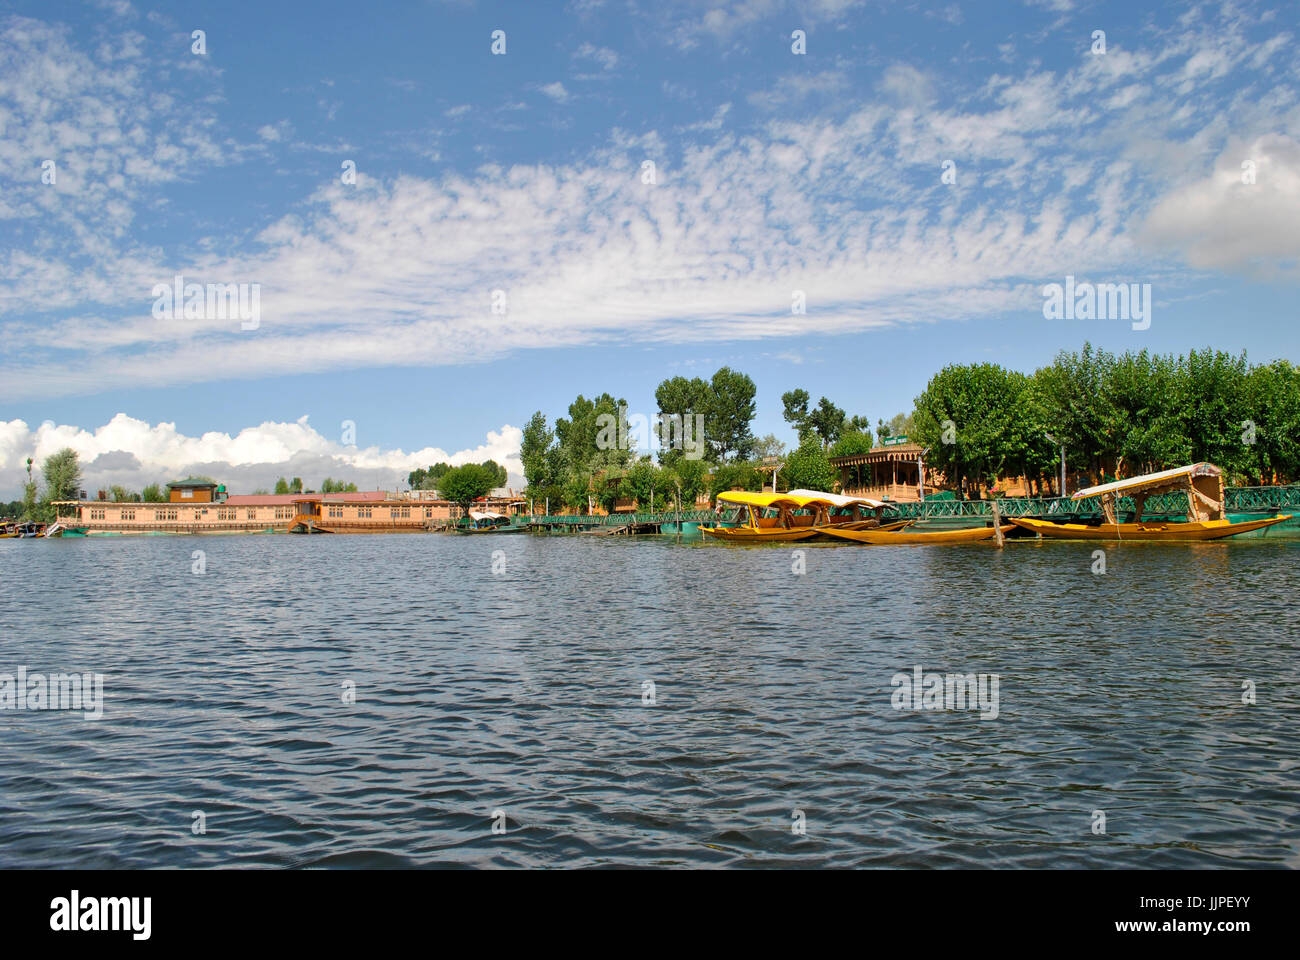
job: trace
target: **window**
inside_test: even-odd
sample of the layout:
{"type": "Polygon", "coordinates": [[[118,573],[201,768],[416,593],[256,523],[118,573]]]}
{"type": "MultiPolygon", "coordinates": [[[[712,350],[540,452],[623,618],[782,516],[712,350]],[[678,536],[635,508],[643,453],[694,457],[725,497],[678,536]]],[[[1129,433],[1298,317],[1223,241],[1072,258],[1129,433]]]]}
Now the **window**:
{"type": "Polygon", "coordinates": [[[106,511],[102,508],[91,508],[89,512],[89,520],[104,520],[106,511]]]}
{"type": "Polygon", "coordinates": [[[132,509],[126,509],[121,511],[120,518],[123,521],[135,521],[135,511],[133,507],[132,509]]]}
{"type": "Polygon", "coordinates": [[[233,521],[237,519],[237,509],[232,507],[219,507],[217,510],[217,517],[218,521],[233,521]]]}
{"type": "Polygon", "coordinates": [[[274,518],[278,520],[289,519],[293,519],[293,508],[290,506],[277,506],[275,509],[275,513],[274,518]]]}
{"type": "Polygon", "coordinates": [[[358,517],[362,519],[371,519],[371,506],[362,506],[358,508],[358,517]]]}
{"type": "Polygon", "coordinates": [[[246,509],[246,520],[256,520],[256,508],[250,507],[246,509]]]}
{"type": "Polygon", "coordinates": [[[192,499],[194,495],[194,491],[188,488],[181,490],[181,497],[185,499],[192,499]]]}

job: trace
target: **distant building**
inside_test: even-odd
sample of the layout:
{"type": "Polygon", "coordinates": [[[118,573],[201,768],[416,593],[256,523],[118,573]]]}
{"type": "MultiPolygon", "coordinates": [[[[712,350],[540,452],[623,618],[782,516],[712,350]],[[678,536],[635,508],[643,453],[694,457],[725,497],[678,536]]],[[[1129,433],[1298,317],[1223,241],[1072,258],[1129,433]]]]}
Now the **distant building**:
{"type": "MultiPolygon", "coordinates": [[[[123,533],[169,532],[185,533],[280,532],[309,527],[326,532],[420,532],[460,516],[460,507],[443,499],[417,499],[383,491],[318,494],[276,494],[226,495],[223,486],[208,482],[182,481],[168,485],[170,499],[164,503],[118,502],[78,500],[55,502],[58,519],[68,527],[86,527],[88,532],[123,533]]],[[[519,498],[485,498],[476,505],[510,515],[523,511],[526,502],[519,498]]]]}

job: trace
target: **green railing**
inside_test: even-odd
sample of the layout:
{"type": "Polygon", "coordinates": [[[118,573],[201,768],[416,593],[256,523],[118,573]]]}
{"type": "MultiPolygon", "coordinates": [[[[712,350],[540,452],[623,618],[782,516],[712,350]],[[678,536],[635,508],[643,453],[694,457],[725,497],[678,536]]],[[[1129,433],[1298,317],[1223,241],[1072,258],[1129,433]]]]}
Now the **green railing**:
{"type": "MultiPolygon", "coordinates": [[[[597,515],[581,515],[519,516],[514,522],[553,526],[591,527],[684,522],[711,522],[718,517],[711,509],[680,512],[597,515]]],[[[1100,497],[1079,500],[1051,497],[1000,498],[996,501],[1003,517],[1036,517],[1054,519],[1094,518],[1101,515],[1100,497]]],[[[923,502],[898,502],[889,504],[885,514],[909,519],[991,518],[994,500],[929,499],[923,502]]],[[[1229,487],[1225,490],[1227,511],[1233,513],[1259,511],[1300,511],[1300,485],[1260,487],[1229,487]]],[[[1144,510],[1144,517],[1170,516],[1186,516],[1187,503],[1186,494],[1175,492],[1148,497],[1144,510]]],[[[1122,497],[1117,506],[1121,515],[1135,508],[1131,497],[1122,497]]]]}

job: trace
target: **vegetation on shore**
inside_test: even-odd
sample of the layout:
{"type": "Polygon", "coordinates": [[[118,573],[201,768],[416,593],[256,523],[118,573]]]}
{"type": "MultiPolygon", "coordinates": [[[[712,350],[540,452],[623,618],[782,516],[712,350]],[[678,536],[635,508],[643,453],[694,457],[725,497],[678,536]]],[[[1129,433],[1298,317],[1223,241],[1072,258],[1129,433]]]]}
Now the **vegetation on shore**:
{"type": "Polygon", "coordinates": [[[762,472],[764,456],[783,460],[778,487],[831,490],[839,478],[829,459],[864,453],[891,437],[906,436],[923,447],[926,466],[965,496],[980,496],[1005,477],[1024,476],[1035,494],[1056,494],[1062,446],[1071,477],[1092,483],[1200,461],[1216,462],[1236,486],[1300,481],[1300,368],[1285,360],[1251,366],[1245,356],[1208,349],[1181,356],[1128,351],[1118,356],[1085,343],[1080,352],[1061,351],[1052,363],[1027,375],[992,363],[950,364],[935,374],[915,400],[914,411],[878,420],[874,431],[867,416],[851,415],[824,396],[813,406],[809,392],[798,388],[781,396],[784,417],[800,439],[789,453],[775,436],[755,438],[751,430],[756,392],[748,376],[724,367],[711,381],[678,377],[663,381],[655,393],[659,414],[704,414],[704,459],[691,460],[675,449],[661,450],[657,461],[627,448],[599,449],[597,416],[625,413],[627,403],[606,393],[591,401],[579,396],[552,428],[539,410],[525,428],[521,453],[529,497],[583,512],[591,501],[608,510],[618,501],[631,499],[642,505],[694,502],[695,494],[738,489],[758,490],[772,474],[762,472]]]}

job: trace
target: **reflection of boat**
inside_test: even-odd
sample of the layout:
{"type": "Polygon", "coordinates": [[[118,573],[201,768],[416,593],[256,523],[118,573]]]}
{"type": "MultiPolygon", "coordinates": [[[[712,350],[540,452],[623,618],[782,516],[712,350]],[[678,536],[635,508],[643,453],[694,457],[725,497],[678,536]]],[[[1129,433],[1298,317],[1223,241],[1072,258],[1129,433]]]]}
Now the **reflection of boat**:
{"type": "Polygon", "coordinates": [[[464,527],[457,528],[459,532],[470,534],[515,533],[526,531],[526,527],[519,525],[513,525],[506,515],[493,511],[485,511],[469,510],[470,523],[464,527]]]}
{"type": "Polygon", "coordinates": [[[788,494],[732,491],[718,494],[718,510],[723,511],[724,504],[736,507],[735,526],[722,526],[720,522],[712,526],[700,526],[701,533],[718,539],[737,542],[784,542],[805,540],[817,536],[821,531],[815,526],[818,520],[825,517],[830,503],[822,497],[805,497],[788,494]]]}
{"type": "Polygon", "coordinates": [[[1177,541],[1218,539],[1274,525],[1290,519],[1290,514],[1234,523],[1228,519],[1224,509],[1225,497],[1222,470],[1211,463],[1199,463],[1113,482],[1080,490],[1072,496],[1073,501],[1100,496],[1104,521],[1098,524],[1062,523],[1016,518],[1012,522],[1030,531],[1052,538],[1096,540],[1160,540],[1177,541]],[[1171,522],[1142,522],[1147,497],[1178,492],[1185,493],[1187,500],[1187,520],[1171,522]],[[1134,501],[1131,520],[1121,523],[1119,515],[1119,500],[1126,495],[1134,501]]]}
{"type": "MultiPolygon", "coordinates": [[[[993,526],[983,526],[956,530],[914,531],[903,529],[890,530],[878,529],[844,530],[827,527],[822,528],[822,532],[833,537],[860,543],[876,545],[905,544],[951,544],[983,541],[993,538],[996,532],[993,526]]],[[[1001,527],[1004,534],[1013,528],[1008,524],[1001,527]]]]}

